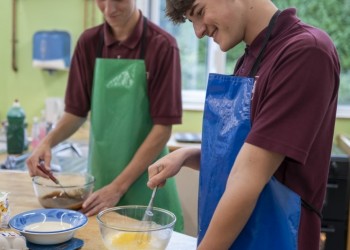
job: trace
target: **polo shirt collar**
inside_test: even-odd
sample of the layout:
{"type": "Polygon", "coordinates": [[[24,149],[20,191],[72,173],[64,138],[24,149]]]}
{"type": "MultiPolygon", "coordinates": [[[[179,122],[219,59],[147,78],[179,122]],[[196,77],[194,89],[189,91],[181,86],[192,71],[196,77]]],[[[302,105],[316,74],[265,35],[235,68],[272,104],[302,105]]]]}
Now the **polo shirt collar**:
{"type": "MultiPolygon", "coordinates": [[[[296,15],[296,9],[294,8],[289,8],[287,9],[282,11],[279,16],[277,20],[276,24],[271,34],[270,41],[274,39],[275,37],[279,36],[285,32],[289,32],[288,31],[295,23],[300,22],[300,20],[296,15]]],[[[267,30],[267,28],[263,29],[253,41],[250,46],[248,44],[247,47],[249,49],[249,53],[251,54],[255,57],[257,57],[263,43],[267,30]]]]}
{"type": "Polygon", "coordinates": [[[130,49],[134,49],[136,47],[140,40],[142,36],[143,26],[144,19],[141,10],[140,12],[140,16],[138,21],[134,29],[131,34],[125,41],[121,42],[117,41],[113,36],[111,28],[107,22],[104,23],[104,28],[103,26],[104,32],[104,38],[105,44],[106,46],[110,46],[116,44],[124,46],[130,49]]]}

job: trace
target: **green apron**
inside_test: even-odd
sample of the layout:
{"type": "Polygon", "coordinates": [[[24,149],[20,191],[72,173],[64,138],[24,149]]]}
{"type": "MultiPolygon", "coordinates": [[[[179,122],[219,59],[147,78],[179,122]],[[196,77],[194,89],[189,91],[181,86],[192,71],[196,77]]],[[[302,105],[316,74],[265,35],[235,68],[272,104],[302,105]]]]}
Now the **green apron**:
{"type": "MultiPolygon", "coordinates": [[[[97,58],[95,64],[91,110],[91,121],[89,155],[88,165],[89,170],[96,179],[95,186],[95,190],[99,189],[110,183],[121,173],[131,160],[138,149],[152,129],[153,123],[150,115],[145,64],[143,59],[112,59],[97,58]]],[[[174,179],[168,179],[164,188],[159,189],[154,201],[154,206],[166,209],[173,212],[177,218],[175,230],[181,232],[183,229],[183,222],[182,211],[174,179]]],[[[119,201],[117,205],[147,205],[151,196],[151,190],[147,187],[148,175],[146,170],[134,183],[119,201]]],[[[144,27],[144,31],[142,35],[142,46],[140,58],[143,58],[144,52],[144,39],[146,27],[144,27]]],[[[159,158],[169,153],[167,147],[164,148],[158,157],[159,158]]],[[[102,46],[99,45],[98,57],[101,57],[103,44],[103,32],[102,35],[102,46]]]]}

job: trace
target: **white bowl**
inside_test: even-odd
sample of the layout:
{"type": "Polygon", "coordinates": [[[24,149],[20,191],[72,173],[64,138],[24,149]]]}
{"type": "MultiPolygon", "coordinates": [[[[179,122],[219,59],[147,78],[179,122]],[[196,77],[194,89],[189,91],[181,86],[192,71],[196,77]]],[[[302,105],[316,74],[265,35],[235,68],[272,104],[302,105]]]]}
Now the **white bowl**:
{"type": "Polygon", "coordinates": [[[76,230],[86,225],[88,220],[86,216],[80,212],[66,209],[37,209],[15,215],[9,222],[10,227],[18,231],[29,241],[36,244],[46,245],[62,243],[69,240],[73,237],[76,230]]]}

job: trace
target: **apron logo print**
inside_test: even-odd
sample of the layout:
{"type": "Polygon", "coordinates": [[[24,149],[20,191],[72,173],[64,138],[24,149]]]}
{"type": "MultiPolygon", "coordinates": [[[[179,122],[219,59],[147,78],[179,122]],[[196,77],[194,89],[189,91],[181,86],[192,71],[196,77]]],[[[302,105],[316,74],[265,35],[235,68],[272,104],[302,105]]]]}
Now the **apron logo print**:
{"type": "Polygon", "coordinates": [[[234,115],[231,116],[232,112],[232,111],[236,105],[236,100],[232,100],[226,99],[226,98],[222,100],[215,98],[211,98],[209,97],[207,101],[209,109],[211,110],[222,118],[221,123],[220,135],[224,136],[227,132],[231,131],[232,128],[237,126],[239,122],[238,118],[234,115]]]}
{"type": "Polygon", "coordinates": [[[207,98],[208,109],[214,113],[219,115],[221,119],[221,126],[220,135],[224,136],[225,134],[230,132],[241,123],[244,121],[250,120],[250,106],[247,107],[250,103],[252,96],[251,91],[253,90],[248,86],[243,86],[241,90],[242,95],[238,95],[233,99],[225,97],[223,99],[219,98],[215,98],[209,95],[207,98]]]}
{"type": "Polygon", "coordinates": [[[127,72],[122,72],[121,74],[117,75],[111,80],[107,83],[106,87],[109,88],[122,87],[126,88],[130,88],[133,84],[133,76],[127,72]]]}

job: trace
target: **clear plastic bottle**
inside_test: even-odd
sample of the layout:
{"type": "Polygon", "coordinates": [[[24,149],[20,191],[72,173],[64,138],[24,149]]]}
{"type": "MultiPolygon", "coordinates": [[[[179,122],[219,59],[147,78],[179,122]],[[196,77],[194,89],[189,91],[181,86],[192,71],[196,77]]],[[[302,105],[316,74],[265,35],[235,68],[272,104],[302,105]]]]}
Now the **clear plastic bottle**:
{"type": "Polygon", "coordinates": [[[22,154],[25,148],[25,131],[26,127],[25,122],[25,113],[23,109],[22,109],[18,100],[15,100],[12,106],[9,111],[8,110],[7,117],[8,125],[6,133],[7,141],[7,153],[10,154],[22,154]]]}
{"type": "Polygon", "coordinates": [[[38,145],[40,142],[40,132],[39,121],[38,117],[34,117],[33,119],[32,130],[31,137],[32,135],[31,149],[35,149],[38,145]]]}
{"type": "Polygon", "coordinates": [[[43,109],[41,112],[41,116],[39,124],[39,141],[40,141],[46,136],[47,132],[47,124],[45,116],[45,112],[43,109]]]}

